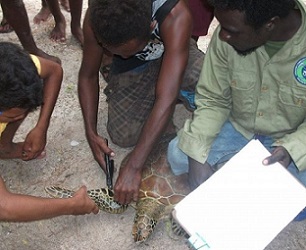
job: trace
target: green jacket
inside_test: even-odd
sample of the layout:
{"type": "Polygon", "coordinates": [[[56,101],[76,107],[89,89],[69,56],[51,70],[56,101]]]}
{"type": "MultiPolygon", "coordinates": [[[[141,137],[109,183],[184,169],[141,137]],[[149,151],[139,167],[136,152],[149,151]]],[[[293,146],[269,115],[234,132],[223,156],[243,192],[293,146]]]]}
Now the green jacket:
{"type": "Polygon", "coordinates": [[[275,139],[273,146],[283,146],[288,151],[299,170],[306,170],[306,34],[305,5],[297,0],[298,6],[302,13],[302,24],[298,32],[270,59],[263,45],[254,52],[244,57],[237,54],[231,46],[219,39],[218,35],[220,27],[216,29],[209,45],[196,91],[195,101],[197,106],[192,120],[187,120],[183,128],[179,133],[179,146],[184,153],[198,161],[204,163],[208,156],[211,145],[225,121],[230,120],[234,127],[247,138],[251,139],[255,134],[268,135],[275,139]]]}

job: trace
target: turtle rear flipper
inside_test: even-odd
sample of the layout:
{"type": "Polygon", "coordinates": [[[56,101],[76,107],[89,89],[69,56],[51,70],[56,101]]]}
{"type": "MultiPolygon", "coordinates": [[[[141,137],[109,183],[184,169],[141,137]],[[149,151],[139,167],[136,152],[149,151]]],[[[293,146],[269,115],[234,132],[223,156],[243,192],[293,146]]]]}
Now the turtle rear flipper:
{"type": "Polygon", "coordinates": [[[137,210],[134,221],[133,230],[132,228],[132,233],[135,243],[141,243],[147,240],[154,230],[159,220],[160,220],[164,213],[165,209],[165,205],[150,197],[148,197],[137,201],[137,210]]]}

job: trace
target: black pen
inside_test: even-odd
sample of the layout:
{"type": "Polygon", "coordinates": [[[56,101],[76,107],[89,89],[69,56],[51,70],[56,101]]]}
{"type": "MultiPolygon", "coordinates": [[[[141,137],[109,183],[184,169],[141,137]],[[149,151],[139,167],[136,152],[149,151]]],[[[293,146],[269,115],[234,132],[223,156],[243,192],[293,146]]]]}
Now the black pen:
{"type": "MultiPolygon", "coordinates": [[[[110,158],[108,154],[104,154],[104,158],[106,166],[106,181],[108,189],[113,189],[113,185],[112,180],[114,168],[114,161],[112,160],[110,160],[110,158]]],[[[106,144],[108,147],[108,141],[105,137],[106,144]]]]}

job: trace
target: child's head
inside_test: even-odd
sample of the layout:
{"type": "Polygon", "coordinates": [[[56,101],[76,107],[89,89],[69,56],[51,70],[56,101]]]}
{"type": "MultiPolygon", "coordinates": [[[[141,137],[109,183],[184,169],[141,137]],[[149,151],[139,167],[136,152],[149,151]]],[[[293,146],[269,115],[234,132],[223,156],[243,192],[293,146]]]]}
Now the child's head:
{"type": "Polygon", "coordinates": [[[138,40],[147,42],[150,38],[151,30],[152,1],[136,0],[91,0],[89,6],[90,16],[90,20],[92,28],[98,41],[107,46],[119,46],[131,40],[137,39],[138,40]]]}
{"type": "Polygon", "coordinates": [[[6,42],[0,42],[0,111],[2,112],[9,109],[16,108],[20,108],[32,111],[42,104],[43,96],[43,86],[42,81],[39,76],[36,67],[28,53],[26,52],[18,45],[6,42]]]}

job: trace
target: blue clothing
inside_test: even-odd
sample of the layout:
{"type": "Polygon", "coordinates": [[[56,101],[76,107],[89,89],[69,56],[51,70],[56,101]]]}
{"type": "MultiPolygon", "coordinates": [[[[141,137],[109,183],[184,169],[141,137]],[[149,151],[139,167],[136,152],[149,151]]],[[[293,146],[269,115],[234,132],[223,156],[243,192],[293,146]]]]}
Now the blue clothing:
{"type": "MultiPolygon", "coordinates": [[[[219,134],[213,143],[208,157],[206,162],[215,170],[217,170],[219,166],[227,161],[231,158],[243,148],[250,140],[246,139],[243,135],[236,130],[228,120],[223,126],[219,134]]],[[[188,172],[188,157],[183,151],[179,149],[178,144],[178,136],[170,142],[168,150],[168,160],[170,164],[172,170],[175,175],[179,175],[188,172]]],[[[293,161],[288,167],[288,171],[292,174],[306,187],[306,171],[299,172],[293,161]]],[[[273,147],[271,146],[274,142],[272,138],[267,136],[263,136],[257,137],[255,134],[254,138],[259,139],[264,146],[271,152],[273,151],[273,147]]]]}

